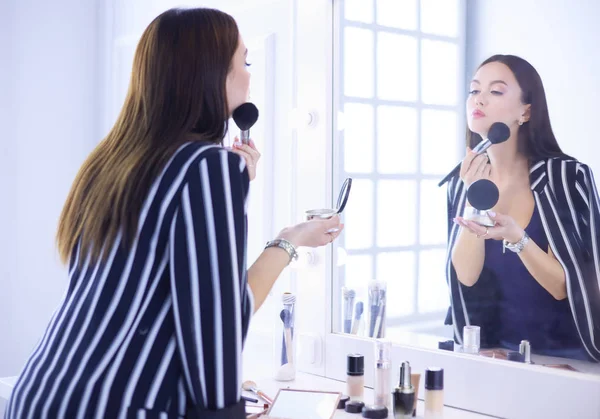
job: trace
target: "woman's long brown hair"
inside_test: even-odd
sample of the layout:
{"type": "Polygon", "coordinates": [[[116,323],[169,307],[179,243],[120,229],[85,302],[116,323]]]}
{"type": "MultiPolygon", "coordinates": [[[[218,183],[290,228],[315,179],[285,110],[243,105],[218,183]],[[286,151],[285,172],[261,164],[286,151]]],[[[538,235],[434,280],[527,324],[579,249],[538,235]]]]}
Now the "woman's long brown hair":
{"type": "Polygon", "coordinates": [[[238,45],[239,35],[237,25],[231,16],[213,9],[169,9],[153,20],[144,32],[136,49],[129,88],[123,107],[112,129],[87,158],[77,174],[61,214],[57,234],[57,244],[62,263],[67,263],[75,246],[81,237],[79,251],[81,255],[90,254],[92,264],[103,257],[102,248],[110,249],[121,232],[125,248],[130,248],[136,236],[141,208],[153,183],[177,148],[192,138],[221,144],[227,130],[228,110],[226,95],[226,81],[232,59],[238,45]]]}

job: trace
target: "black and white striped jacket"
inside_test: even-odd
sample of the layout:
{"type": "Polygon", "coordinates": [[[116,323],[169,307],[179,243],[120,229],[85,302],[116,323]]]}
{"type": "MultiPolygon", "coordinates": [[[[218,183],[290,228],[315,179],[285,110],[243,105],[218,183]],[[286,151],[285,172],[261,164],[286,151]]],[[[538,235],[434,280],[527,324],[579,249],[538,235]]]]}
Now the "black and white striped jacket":
{"type": "Polygon", "coordinates": [[[108,256],[104,262],[93,263],[75,247],[71,256],[68,291],[49,323],[45,333],[21,373],[6,409],[5,419],[84,418],[182,418],[195,409],[221,410],[240,405],[242,368],[241,353],[254,305],[246,274],[246,206],[249,183],[248,173],[243,159],[221,147],[204,143],[187,143],[177,151],[151,188],[140,214],[137,237],[130,252],[123,249],[120,235],[113,245],[104,249],[108,256]]]}
{"type": "MultiPolygon", "coordinates": [[[[571,159],[551,158],[535,162],[530,169],[530,184],[548,241],[555,256],[565,270],[568,299],[581,342],[592,360],[600,363],[600,204],[592,171],[587,165],[571,159]]],[[[463,215],[466,199],[466,189],[461,179],[457,176],[448,183],[448,248],[446,266],[446,274],[450,291],[451,303],[446,323],[454,325],[455,339],[462,345],[462,327],[472,324],[481,326],[481,346],[492,346],[498,343],[492,326],[497,320],[495,310],[497,296],[490,275],[483,270],[478,282],[470,288],[459,282],[451,260],[452,251],[458,235],[459,227],[453,221],[454,217],[463,215]]]]}

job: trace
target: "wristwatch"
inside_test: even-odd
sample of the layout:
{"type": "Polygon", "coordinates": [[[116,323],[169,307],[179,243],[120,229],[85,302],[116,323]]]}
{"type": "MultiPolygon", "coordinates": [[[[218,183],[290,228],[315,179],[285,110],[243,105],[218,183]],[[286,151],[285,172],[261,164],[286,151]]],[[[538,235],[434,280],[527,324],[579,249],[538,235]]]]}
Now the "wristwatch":
{"type": "Polygon", "coordinates": [[[504,238],[503,243],[503,254],[506,248],[518,254],[519,253],[523,250],[526,244],[528,243],[529,239],[527,232],[526,233],[525,231],[523,236],[518,242],[514,243],[510,243],[506,240],[504,238]]]}
{"type": "Polygon", "coordinates": [[[293,260],[298,260],[298,254],[295,246],[288,241],[283,239],[278,239],[267,242],[265,249],[272,247],[278,247],[284,249],[288,253],[290,258],[289,263],[293,260]]]}

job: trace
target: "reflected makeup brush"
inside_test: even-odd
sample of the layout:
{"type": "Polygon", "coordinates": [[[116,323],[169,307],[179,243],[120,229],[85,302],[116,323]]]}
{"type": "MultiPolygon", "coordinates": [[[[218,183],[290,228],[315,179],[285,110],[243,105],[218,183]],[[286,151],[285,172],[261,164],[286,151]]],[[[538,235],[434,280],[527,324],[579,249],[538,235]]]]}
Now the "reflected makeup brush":
{"type": "Polygon", "coordinates": [[[293,364],[293,351],[292,347],[291,324],[291,314],[289,310],[285,309],[280,312],[280,317],[284,325],[285,345],[286,350],[287,360],[289,364],[293,364]]]}
{"type": "Polygon", "coordinates": [[[352,325],[352,314],[354,303],[354,301],[356,294],[354,290],[343,287],[344,309],[344,319],[343,333],[351,333],[352,325]]]}
{"type": "Polygon", "coordinates": [[[369,285],[369,311],[369,337],[377,337],[379,325],[377,323],[380,318],[382,300],[385,292],[379,285],[376,281],[373,281],[371,285],[369,285]]]}
{"type": "Polygon", "coordinates": [[[358,301],[355,306],[354,316],[354,320],[352,328],[352,334],[357,334],[361,320],[361,317],[363,313],[364,309],[364,305],[362,301],[358,301]]]}
{"type": "Polygon", "coordinates": [[[385,311],[385,298],[386,290],[380,290],[379,304],[379,309],[376,320],[375,324],[374,333],[374,337],[381,338],[383,337],[383,332],[382,327],[384,319],[385,311]]]}

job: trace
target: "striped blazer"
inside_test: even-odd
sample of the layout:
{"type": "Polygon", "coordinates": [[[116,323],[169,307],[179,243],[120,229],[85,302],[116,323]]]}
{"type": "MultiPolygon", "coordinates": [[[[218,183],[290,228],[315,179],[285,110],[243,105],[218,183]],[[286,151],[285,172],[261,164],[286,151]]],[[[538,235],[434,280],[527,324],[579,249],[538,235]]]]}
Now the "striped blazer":
{"type": "MultiPolygon", "coordinates": [[[[533,163],[530,170],[530,184],[549,244],[555,256],[564,269],[569,304],[580,339],[591,360],[600,362],[600,205],[592,171],[588,166],[576,160],[560,158],[550,158],[533,163]]],[[[454,217],[463,215],[466,199],[466,188],[461,179],[457,175],[448,183],[448,248],[446,264],[446,273],[451,303],[445,324],[454,324],[455,340],[461,344],[463,326],[472,324],[481,326],[481,344],[488,347],[498,344],[492,325],[498,321],[496,306],[498,296],[494,278],[484,270],[476,284],[469,288],[459,282],[451,260],[452,251],[457,239],[459,228],[453,221],[454,217]]]]}
{"type": "MultiPolygon", "coordinates": [[[[254,305],[246,274],[246,201],[249,185],[248,173],[243,159],[219,146],[202,143],[187,143],[179,148],[150,188],[140,214],[137,236],[130,251],[123,250],[120,235],[112,246],[103,248],[107,258],[94,264],[76,246],[71,256],[68,288],[64,298],[52,317],[42,338],[27,362],[12,393],[5,414],[5,419],[84,418],[178,418],[201,409],[224,411],[240,405],[242,368],[241,353],[254,305]]],[[[230,412],[221,417],[234,417],[230,412]]]]}

